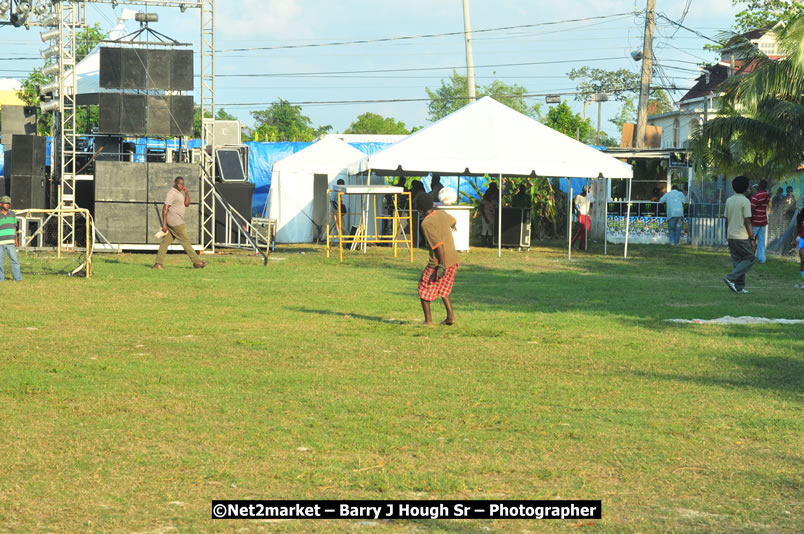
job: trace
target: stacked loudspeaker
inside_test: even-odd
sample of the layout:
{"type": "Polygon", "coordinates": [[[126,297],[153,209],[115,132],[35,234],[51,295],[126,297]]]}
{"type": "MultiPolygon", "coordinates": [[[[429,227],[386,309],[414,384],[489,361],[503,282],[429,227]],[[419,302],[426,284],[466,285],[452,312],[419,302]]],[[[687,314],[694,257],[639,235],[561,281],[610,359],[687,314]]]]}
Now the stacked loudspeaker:
{"type": "Polygon", "coordinates": [[[100,88],[117,90],[99,94],[99,132],[145,136],[192,136],[194,104],[192,96],[158,93],[153,91],[167,92],[188,91],[193,90],[193,52],[189,50],[175,50],[132,48],[115,48],[103,47],[100,51],[100,88]],[[151,91],[146,94],[125,91],[151,91]]]}
{"type": "Polygon", "coordinates": [[[94,218],[97,227],[112,244],[157,244],[161,241],[153,236],[161,227],[164,201],[177,176],[183,176],[192,204],[185,210],[185,222],[187,233],[192,243],[199,243],[200,182],[198,165],[178,163],[139,163],[96,161],[94,218]]]}
{"type": "Polygon", "coordinates": [[[45,160],[46,142],[44,137],[29,135],[13,135],[10,145],[14,147],[10,150],[5,150],[4,157],[4,169],[5,179],[4,190],[1,194],[10,194],[13,209],[47,209],[46,181],[45,176],[45,160]]]}

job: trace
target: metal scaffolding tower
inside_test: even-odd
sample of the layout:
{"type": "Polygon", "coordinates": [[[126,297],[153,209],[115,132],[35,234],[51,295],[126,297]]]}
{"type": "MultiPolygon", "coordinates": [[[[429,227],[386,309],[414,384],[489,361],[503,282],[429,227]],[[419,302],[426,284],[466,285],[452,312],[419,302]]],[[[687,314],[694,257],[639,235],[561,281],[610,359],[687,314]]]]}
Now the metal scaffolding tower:
{"type": "MultiPolygon", "coordinates": [[[[52,175],[58,182],[58,209],[75,209],[75,191],[77,147],[76,114],[77,83],[76,68],[76,33],[86,26],[86,5],[92,3],[154,7],[175,7],[184,12],[188,9],[200,9],[200,59],[201,69],[200,102],[202,117],[202,141],[204,147],[214,147],[210,152],[202,151],[202,168],[198,170],[202,185],[201,211],[202,249],[214,249],[215,200],[212,185],[216,173],[214,142],[215,92],[215,0],[66,0],[62,1],[42,0],[29,0],[17,25],[50,27],[55,30],[48,39],[58,41],[41,54],[48,63],[43,70],[43,74],[55,77],[53,100],[42,104],[42,111],[53,113],[53,136],[52,175]]],[[[59,247],[71,249],[75,247],[75,218],[66,211],[59,221],[59,247]]]]}

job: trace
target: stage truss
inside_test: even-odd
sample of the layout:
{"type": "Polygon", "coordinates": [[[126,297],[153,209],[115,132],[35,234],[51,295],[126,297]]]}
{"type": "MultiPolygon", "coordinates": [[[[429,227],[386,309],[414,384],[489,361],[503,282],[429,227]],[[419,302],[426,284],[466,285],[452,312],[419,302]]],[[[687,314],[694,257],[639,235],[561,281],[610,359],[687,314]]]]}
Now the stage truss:
{"type": "MultiPolygon", "coordinates": [[[[86,8],[88,3],[153,7],[176,7],[183,13],[188,9],[200,9],[200,49],[201,63],[200,106],[202,113],[202,145],[214,147],[215,87],[215,0],[66,0],[62,1],[42,0],[27,0],[24,4],[20,1],[12,3],[11,9],[22,16],[13,24],[27,28],[35,26],[57,30],[51,40],[56,42],[50,49],[52,59],[45,69],[58,85],[57,93],[52,101],[43,104],[42,111],[53,113],[53,148],[51,173],[58,181],[58,204],[56,208],[59,220],[58,250],[76,248],[76,227],[73,209],[77,208],[75,192],[77,151],[76,108],[76,33],[87,27],[86,8]]],[[[201,208],[202,233],[201,242],[202,250],[215,250],[214,225],[215,215],[215,192],[202,179],[201,208]]],[[[200,177],[203,171],[214,182],[216,170],[215,150],[203,150],[200,177]]]]}

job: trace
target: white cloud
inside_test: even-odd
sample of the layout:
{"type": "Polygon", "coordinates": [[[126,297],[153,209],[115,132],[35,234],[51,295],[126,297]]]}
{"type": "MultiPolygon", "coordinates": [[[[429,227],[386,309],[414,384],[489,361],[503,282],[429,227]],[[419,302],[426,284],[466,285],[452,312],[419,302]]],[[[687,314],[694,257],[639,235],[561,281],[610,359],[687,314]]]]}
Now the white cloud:
{"type": "Polygon", "coordinates": [[[217,10],[216,30],[226,39],[274,39],[286,37],[310,37],[311,33],[304,21],[303,10],[299,0],[238,0],[235,9],[230,8],[217,10]]]}

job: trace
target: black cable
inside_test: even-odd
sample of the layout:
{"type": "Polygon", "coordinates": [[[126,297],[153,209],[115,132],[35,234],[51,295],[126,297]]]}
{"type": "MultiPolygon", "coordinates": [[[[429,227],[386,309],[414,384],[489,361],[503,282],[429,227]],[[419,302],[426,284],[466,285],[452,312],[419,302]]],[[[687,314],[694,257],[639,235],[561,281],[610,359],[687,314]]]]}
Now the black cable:
{"type": "MultiPolygon", "coordinates": [[[[360,40],[312,44],[290,45],[285,45],[266,47],[236,48],[216,50],[216,53],[287,49],[350,45],[357,44],[367,44],[425,38],[431,38],[460,35],[465,35],[464,31],[458,32],[449,32],[434,34],[429,34],[360,40]]],[[[529,28],[575,22],[582,22],[592,20],[618,17],[632,14],[631,12],[614,14],[540,23],[492,28],[476,30],[472,30],[472,34],[516,29],[529,28]]]]}

